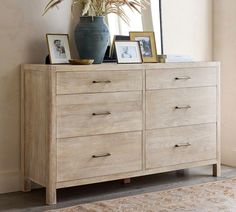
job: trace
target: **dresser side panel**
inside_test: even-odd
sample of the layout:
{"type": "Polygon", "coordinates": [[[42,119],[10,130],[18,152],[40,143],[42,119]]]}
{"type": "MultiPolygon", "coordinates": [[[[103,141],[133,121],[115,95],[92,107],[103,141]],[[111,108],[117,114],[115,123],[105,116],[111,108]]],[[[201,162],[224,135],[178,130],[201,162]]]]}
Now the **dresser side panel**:
{"type": "Polygon", "coordinates": [[[25,177],[41,185],[46,186],[47,166],[48,138],[47,131],[48,125],[48,81],[47,72],[38,70],[37,71],[25,70],[24,73],[24,159],[25,177]]]}
{"type": "Polygon", "coordinates": [[[216,176],[220,176],[221,174],[221,73],[220,64],[218,64],[217,68],[216,66],[217,72],[217,130],[216,128],[217,132],[217,165],[216,163],[213,167],[213,175],[216,176]]]}

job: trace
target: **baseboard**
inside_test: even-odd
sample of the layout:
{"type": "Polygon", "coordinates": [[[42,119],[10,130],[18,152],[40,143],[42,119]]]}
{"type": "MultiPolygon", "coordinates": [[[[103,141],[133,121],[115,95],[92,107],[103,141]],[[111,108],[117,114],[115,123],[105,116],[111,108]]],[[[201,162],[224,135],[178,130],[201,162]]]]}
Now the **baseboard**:
{"type": "Polygon", "coordinates": [[[6,193],[15,192],[20,190],[20,174],[18,170],[14,170],[16,171],[8,171],[0,172],[0,194],[6,193]]]}

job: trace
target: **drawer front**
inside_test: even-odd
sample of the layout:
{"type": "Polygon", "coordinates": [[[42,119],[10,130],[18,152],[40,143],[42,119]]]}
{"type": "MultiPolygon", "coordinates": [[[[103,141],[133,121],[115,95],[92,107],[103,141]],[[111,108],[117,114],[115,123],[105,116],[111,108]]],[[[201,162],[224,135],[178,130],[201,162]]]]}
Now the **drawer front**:
{"type": "Polygon", "coordinates": [[[137,131],[142,130],[142,92],[118,92],[116,93],[103,93],[89,94],[67,95],[57,95],[57,137],[60,138],[92,135],[112,133],[132,131],[137,131]]]}
{"type": "Polygon", "coordinates": [[[176,89],[149,91],[148,90],[146,101],[146,128],[149,129],[161,128],[179,126],[196,124],[205,123],[216,122],[216,87],[204,87],[202,88],[196,88],[176,89]]]}
{"type": "Polygon", "coordinates": [[[212,86],[216,85],[217,79],[217,69],[215,68],[193,68],[189,69],[185,68],[187,69],[169,69],[147,70],[146,73],[146,86],[147,90],[158,89],[178,88],[191,87],[212,86]]]}
{"type": "Polygon", "coordinates": [[[83,93],[104,92],[127,91],[131,91],[142,90],[142,71],[140,70],[138,71],[112,71],[90,72],[83,73],[77,72],[67,72],[57,73],[57,94],[68,94],[83,93]]]}
{"type": "Polygon", "coordinates": [[[134,132],[130,133],[126,133],[103,135],[86,137],[82,137],[66,139],[58,139],[57,168],[57,181],[59,182],[79,179],[120,173],[127,172],[137,171],[141,170],[142,166],[142,148],[141,132],[134,132]]]}
{"type": "Polygon", "coordinates": [[[216,124],[204,124],[202,125],[198,125],[183,127],[172,128],[162,129],[147,131],[146,136],[147,136],[146,145],[146,168],[148,169],[174,165],[205,160],[216,159],[216,124]]]}

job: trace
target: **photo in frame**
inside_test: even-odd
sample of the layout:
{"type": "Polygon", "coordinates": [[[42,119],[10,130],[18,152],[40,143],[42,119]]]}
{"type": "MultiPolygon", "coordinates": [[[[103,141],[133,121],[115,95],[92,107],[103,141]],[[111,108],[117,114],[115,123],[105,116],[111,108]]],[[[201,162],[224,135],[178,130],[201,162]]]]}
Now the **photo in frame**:
{"type": "Polygon", "coordinates": [[[115,47],[117,58],[117,63],[121,64],[132,63],[142,63],[142,57],[140,47],[140,45],[138,41],[115,41],[115,47]]]}
{"type": "Polygon", "coordinates": [[[118,59],[117,58],[115,48],[115,41],[130,41],[130,37],[129,36],[121,35],[114,35],[113,41],[111,45],[110,52],[110,58],[114,60],[118,59]]]}
{"type": "Polygon", "coordinates": [[[69,38],[68,34],[48,34],[46,35],[48,47],[50,59],[50,63],[53,64],[68,64],[70,59],[71,59],[71,55],[69,43],[69,38]]]}
{"type": "Polygon", "coordinates": [[[155,36],[154,32],[130,32],[130,40],[134,41],[138,41],[140,42],[140,46],[143,60],[144,63],[152,62],[154,63],[158,61],[157,56],[156,44],[155,40],[155,36]]]}

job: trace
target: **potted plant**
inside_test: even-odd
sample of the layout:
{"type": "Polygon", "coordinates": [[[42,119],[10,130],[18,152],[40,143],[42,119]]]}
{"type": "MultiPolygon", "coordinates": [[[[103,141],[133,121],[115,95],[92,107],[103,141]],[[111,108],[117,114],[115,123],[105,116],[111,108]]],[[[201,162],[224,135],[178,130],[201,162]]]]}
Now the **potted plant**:
{"type": "MultiPolygon", "coordinates": [[[[127,23],[130,21],[124,10],[124,6],[129,7],[132,11],[136,11],[140,13],[141,9],[143,9],[149,0],[72,0],[72,10],[75,5],[78,4],[82,7],[82,15],[78,24],[75,29],[75,39],[78,52],[81,59],[94,59],[94,63],[98,64],[102,63],[109,41],[109,29],[104,21],[104,17],[109,14],[113,13],[117,15],[127,23]]],[[[49,10],[59,4],[65,0],[50,0],[46,6],[44,12],[44,14],[49,10]]]]}

